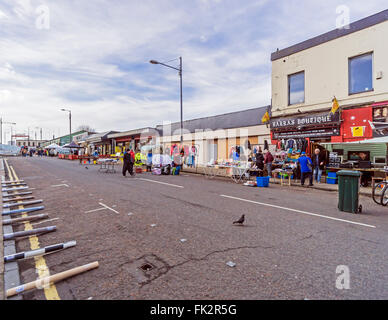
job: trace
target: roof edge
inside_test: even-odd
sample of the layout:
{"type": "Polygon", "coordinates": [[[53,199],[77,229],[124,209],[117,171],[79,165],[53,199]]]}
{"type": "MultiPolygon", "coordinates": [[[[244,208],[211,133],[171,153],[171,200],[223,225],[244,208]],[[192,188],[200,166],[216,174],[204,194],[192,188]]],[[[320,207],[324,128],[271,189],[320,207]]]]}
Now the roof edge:
{"type": "Polygon", "coordinates": [[[273,52],[271,55],[271,61],[274,61],[308,49],[339,38],[356,32],[384,22],[388,20],[388,9],[380,12],[362,19],[354,22],[350,24],[348,29],[336,29],[312,38],[278,51],[273,52]]]}

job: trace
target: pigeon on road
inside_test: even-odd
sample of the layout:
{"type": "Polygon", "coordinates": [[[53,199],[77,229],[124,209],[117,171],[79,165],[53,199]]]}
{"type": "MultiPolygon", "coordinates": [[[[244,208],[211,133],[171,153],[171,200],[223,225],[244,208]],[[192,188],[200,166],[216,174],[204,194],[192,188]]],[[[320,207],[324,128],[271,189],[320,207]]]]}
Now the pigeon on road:
{"type": "Polygon", "coordinates": [[[244,223],[245,219],[245,215],[243,214],[239,220],[233,222],[233,224],[238,224],[242,225],[244,223]]]}
{"type": "Polygon", "coordinates": [[[85,167],[85,169],[88,169],[88,167],[85,167]]]}

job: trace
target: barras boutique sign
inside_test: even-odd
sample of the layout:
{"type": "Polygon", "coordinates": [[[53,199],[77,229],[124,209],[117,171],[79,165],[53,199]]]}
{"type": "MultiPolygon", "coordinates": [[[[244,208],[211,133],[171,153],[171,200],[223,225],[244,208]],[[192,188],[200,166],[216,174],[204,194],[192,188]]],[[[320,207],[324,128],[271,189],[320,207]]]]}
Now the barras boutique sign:
{"type": "Polygon", "coordinates": [[[340,124],[339,114],[338,112],[333,115],[332,113],[326,113],[311,115],[289,118],[272,119],[270,122],[271,129],[293,128],[294,129],[300,130],[303,128],[321,125],[335,126],[340,124]]]}

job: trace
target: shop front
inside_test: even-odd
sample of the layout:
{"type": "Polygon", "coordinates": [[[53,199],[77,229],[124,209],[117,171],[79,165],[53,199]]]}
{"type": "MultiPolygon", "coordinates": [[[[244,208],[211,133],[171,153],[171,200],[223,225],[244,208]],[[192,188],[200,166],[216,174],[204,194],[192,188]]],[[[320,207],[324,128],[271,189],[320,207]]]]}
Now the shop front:
{"type": "Polygon", "coordinates": [[[145,128],[123,132],[111,134],[107,137],[112,140],[112,150],[115,154],[119,153],[123,153],[126,149],[139,150],[144,146],[152,142],[156,135],[155,130],[151,128],[145,128]]]}
{"type": "Polygon", "coordinates": [[[282,118],[275,118],[270,120],[271,135],[272,143],[276,145],[276,152],[298,153],[305,152],[308,154],[312,154],[315,148],[322,143],[330,142],[341,134],[340,115],[338,112],[334,114],[327,112],[323,113],[311,114],[301,116],[282,118]]]}

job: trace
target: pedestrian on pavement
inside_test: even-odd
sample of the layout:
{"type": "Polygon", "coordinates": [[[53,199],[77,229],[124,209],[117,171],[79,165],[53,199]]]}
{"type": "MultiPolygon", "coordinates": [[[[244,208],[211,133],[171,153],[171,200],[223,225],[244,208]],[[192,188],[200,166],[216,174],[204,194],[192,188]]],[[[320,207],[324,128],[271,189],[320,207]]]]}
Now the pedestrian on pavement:
{"type": "Polygon", "coordinates": [[[272,170],[272,162],[274,161],[274,157],[273,156],[269,150],[265,150],[264,165],[265,163],[267,170],[269,178],[270,176],[271,178],[272,170]]]}
{"type": "Polygon", "coordinates": [[[313,186],[312,164],[312,160],[306,154],[306,152],[302,152],[300,158],[299,156],[298,163],[300,164],[301,174],[301,185],[304,186],[305,180],[308,176],[309,180],[309,186],[313,186]]]}
{"type": "Polygon", "coordinates": [[[326,162],[325,156],[320,150],[318,147],[316,150],[315,148],[315,153],[313,157],[313,173],[315,181],[316,181],[319,183],[320,183],[322,174],[322,170],[324,169],[325,160],[326,162]]]}
{"type": "Polygon", "coordinates": [[[123,171],[122,171],[124,178],[126,175],[127,170],[132,177],[133,173],[134,155],[134,154],[132,150],[127,149],[124,153],[123,164],[123,171]],[[133,156],[131,155],[133,154],[133,156]],[[132,151],[132,154],[131,153],[132,151]]]}

